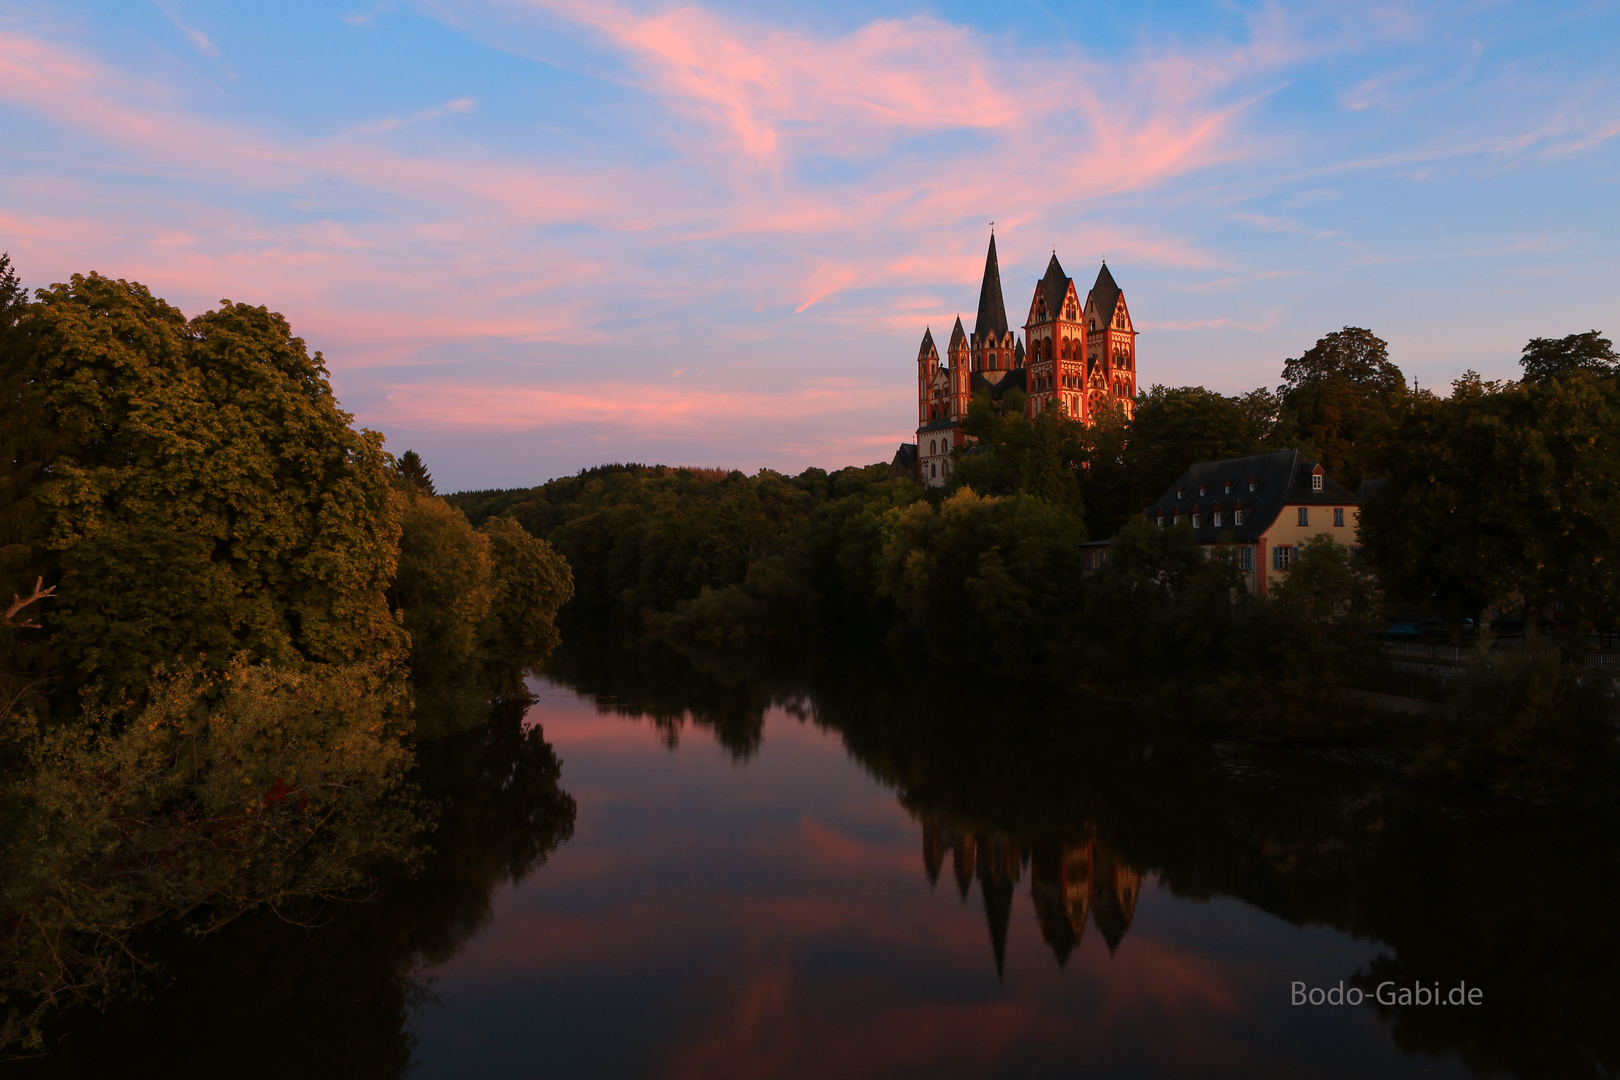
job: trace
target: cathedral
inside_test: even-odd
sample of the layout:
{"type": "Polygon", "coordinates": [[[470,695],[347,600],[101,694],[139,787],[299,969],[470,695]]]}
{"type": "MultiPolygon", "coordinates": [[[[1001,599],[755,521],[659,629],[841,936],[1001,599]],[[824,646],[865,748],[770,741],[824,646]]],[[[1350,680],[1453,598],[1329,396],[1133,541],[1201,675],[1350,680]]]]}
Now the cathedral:
{"type": "Polygon", "coordinates": [[[927,486],[942,486],[950,475],[953,449],[964,444],[963,423],[972,397],[984,390],[997,400],[1013,387],[1027,395],[1027,414],[1031,418],[1052,407],[1084,423],[1090,423],[1107,401],[1117,401],[1129,415],[1136,395],[1135,334],[1124,297],[1105,263],[1083,302],[1072,279],[1066,275],[1054,252],[1044,275],[1035,285],[1022,337],[1009,326],[1002,293],[994,234],[990,239],[973,332],[967,335],[958,316],[943,357],[927,328],[918,355],[918,423],[915,447],[903,446],[895,466],[908,457],[918,470],[917,477],[927,486]]]}

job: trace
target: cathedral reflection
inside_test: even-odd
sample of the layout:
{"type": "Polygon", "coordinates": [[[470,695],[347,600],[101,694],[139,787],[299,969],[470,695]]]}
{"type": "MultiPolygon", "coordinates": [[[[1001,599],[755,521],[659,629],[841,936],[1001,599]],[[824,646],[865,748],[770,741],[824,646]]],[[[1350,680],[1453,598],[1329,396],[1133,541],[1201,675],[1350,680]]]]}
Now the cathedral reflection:
{"type": "Polygon", "coordinates": [[[1088,923],[1095,926],[1112,954],[1130,927],[1141,884],[1141,874],[1098,841],[1094,835],[1079,843],[1049,842],[1026,846],[1000,830],[980,831],[953,826],[934,814],[922,818],[924,866],[931,885],[936,885],[948,857],[959,895],[966,901],[975,881],[979,884],[997,973],[1004,973],[1007,932],[1017,885],[1028,870],[1031,896],[1041,932],[1061,968],[1083,939],[1088,923]]]}

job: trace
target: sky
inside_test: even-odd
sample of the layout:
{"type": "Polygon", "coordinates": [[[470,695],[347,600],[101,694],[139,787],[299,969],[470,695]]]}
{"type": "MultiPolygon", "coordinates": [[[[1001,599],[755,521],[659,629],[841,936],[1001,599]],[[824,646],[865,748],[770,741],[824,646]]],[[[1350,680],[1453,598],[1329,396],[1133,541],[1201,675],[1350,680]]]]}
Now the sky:
{"type": "Polygon", "coordinates": [[[1052,252],[1084,290],[1106,257],[1137,323],[1140,381],[1237,392],[1278,382],[1283,361],[1346,324],[1374,330],[1408,377],[1441,390],[1466,369],[1508,378],[1527,339],[1620,327],[1620,0],[1594,3],[885,3],[652,3],[575,0],[0,2],[0,245],[32,288],[91,271],[139,281],[192,316],[227,299],[269,306],[326,358],[341,403],[397,453],[416,448],[443,490],[528,485],[607,461],[799,470],[886,461],[915,428],[915,356],[924,328],[945,336],[958,313],[971,325],[992,220],[1009,314],[1021,321],[1052,252]]]}

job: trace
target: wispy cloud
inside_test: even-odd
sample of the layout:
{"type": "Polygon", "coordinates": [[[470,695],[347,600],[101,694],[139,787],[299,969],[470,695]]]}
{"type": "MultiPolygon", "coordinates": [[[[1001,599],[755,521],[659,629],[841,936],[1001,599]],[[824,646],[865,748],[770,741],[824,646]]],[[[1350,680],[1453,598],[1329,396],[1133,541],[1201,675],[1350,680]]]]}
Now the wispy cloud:
{"type": "Polygon", "coordinates": [[[183,21],[173,0],[154,0],[154,4],[163,15],[182,33],[198,52],[212,59],[219,59],[221,54],[218,48],[204,32],[183,21]]]}

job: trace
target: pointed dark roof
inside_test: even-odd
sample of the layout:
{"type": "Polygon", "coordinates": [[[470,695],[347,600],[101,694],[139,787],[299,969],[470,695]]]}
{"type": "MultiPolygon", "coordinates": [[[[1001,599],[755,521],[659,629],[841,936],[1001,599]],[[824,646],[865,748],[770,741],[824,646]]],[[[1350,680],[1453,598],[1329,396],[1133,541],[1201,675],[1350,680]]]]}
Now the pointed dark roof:
{"type": "Polygon", "coordinates": [[[1091,298],[1100,317],[1105,325],[1112,321],[1121,291],[1105,263],[1103,263],[1091,291],[1091,298]]]}
{"type": "Polygon", "coordinates": [[[998,339],[1008,331],[1008,325],[1000,279],[994,235],[992,234],[989,244],[974,330],[974,336],[982,341],[988,336],[998,339]]]}
{"type": "Polygon", "coordinates": [[[958,316],[955,322],[950,339],[949,350],[954,350],[965,340],[966,336],[960,317],[958,316]]]}
{"type": "Polygon", "coordinates": [[[999,875],[981,873],[980,880],[981,893],[998,977],[1004,976],[1007,937],[1015,885],[1013,881],[999,875]]]}
{"type": "Polygon", "coordinates": [[[1016,367],[1023,367],[1025,359],[1025,351],[1022,340],[1019,339],[1015,341],[1015,354],[1014,358],[1016,367]]]}
{"type": "Polygon", "coordinates": [[[932,351],[937,352],[931,334],[931,329],[925,327],[925,333],[920,346],[918,357],[920,359],[928,355],[932,351]]]}
{"type": "Polygon", "coordinates": [[[1065,273],[1054,252],[1050,260],[1045,274],[1038,285],[1046,299],[1049,316],[1055,318],[1059,313],[1071,279],[1065,273]]]}

